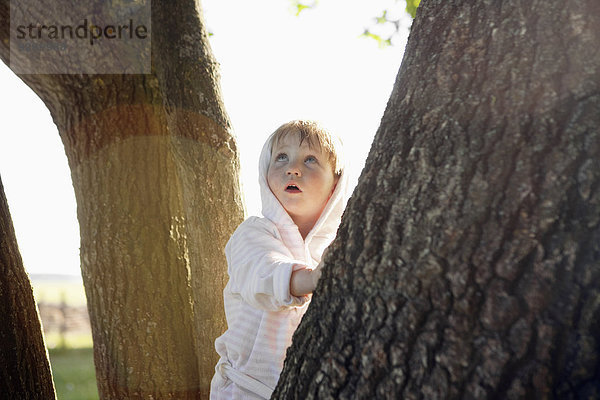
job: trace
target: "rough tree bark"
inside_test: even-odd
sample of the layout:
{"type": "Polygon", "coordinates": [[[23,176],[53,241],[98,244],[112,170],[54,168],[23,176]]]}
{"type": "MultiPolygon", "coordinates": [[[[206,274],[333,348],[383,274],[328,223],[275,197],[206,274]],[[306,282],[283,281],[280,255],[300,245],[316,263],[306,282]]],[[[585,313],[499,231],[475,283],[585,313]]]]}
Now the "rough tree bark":
{"type": "Polygon", "coordinates": [[[327,256],[323,275],[310,307],[294,337],[274,399],[367,398],[437,399],[600,398],[600,111],[600,3],[594,0],[496,1],[464,1],[424,0],[419,8],[395,86],[358,185],[346,211],[337,238],[327,256]]]}
{"type": "MultiPolygon", "coordinates": [[[[157,0],[152,2],[152,73],[147,75],[19,75],[47,105],[58,128],[68,159],[76,196],[81,235],[81,265],[91,319],[99,393],[102,399],[153,398],[194,399],[207,396],[216,361],[213,341],[226,328],[221,294],[226,281],[226,266],[222,251],[227,239],[244,217],[239,188],[238,155],[228,118],[224,110],[219,87],[217,65],[212,56],[199,7],[193,0],[157,0]]],[[[3,28],[0,56],[9,65],[8,0],[0,3],[0,24],[3,28]]],[[[31,21],[44,21],[45,9],[23,9],[31,21]]],[[[69,14],[68,3],[53,2],[69,14]]],[[[118,15],[120,2],[114,2],[114,16],[118,15]]],[[[13,6],[23,7],[28,2],[13,2],[13,6]]],[[[83,15],[73,15],[73,21],[79,22],[83,15]]]]}
{"type": "Polygon", "coordinates": [[[0,180],[0,361],[0,392],[5,398],[46,400],[55,398],[52,376],[42,333],[41,326],[29,279],[25,271],[19,251],[2,183],[0,180]]]}

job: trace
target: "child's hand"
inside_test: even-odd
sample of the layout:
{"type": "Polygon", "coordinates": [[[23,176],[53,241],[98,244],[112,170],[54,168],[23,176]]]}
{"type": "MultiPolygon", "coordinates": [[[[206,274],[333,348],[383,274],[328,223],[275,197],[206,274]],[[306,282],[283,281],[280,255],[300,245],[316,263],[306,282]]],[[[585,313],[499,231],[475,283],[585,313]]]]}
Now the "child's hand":
{"type": "Polygon", "coordinates": [[[293,296],[300,297],[312,293],[315,289],[319,279],[321,275],[321,271],[323,263],[322,260],[314,270],[306,268],[293,271],[291,276],[290,283],[290,292],[293,296]]]}
{"type": "Polygon", "coordinates": [[[324,254],[323,257],[315,269],[311,270],[307,268],[293,271],[290,280],[290,293],[294,296],[298,297],[312,293],[314,291],[321,276],[323,264],[324,254]]]}

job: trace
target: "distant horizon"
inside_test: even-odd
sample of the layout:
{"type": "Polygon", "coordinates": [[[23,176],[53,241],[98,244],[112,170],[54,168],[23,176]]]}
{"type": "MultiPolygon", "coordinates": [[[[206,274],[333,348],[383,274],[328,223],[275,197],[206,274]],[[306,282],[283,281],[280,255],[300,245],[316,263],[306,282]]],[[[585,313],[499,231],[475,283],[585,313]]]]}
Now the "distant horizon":
{"type": "Polygon", "coordinates": [[[77,275],[78,274],[64,273],[37,273],[28,273],[29,278],[32,282],[35,281],[41,281],[62,280],[60,281],[67,280],[82,280],[81,274],[77,275]]]}

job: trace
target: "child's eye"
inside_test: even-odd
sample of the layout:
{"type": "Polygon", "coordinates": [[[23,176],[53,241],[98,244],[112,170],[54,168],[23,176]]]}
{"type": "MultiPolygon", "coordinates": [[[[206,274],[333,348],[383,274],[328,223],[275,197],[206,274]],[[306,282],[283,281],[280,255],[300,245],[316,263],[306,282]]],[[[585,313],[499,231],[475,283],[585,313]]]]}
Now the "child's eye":
{"type": "Polygon", "coordinates": [[[276,161],[287,161],[288,157],[287,154],[283,153],[281,153],[276,156],[276,161]]]}
{"type": "Polygon", "coordinates": [[[305,160],[306,163],[313,163],[317,162],[317,161],[316,157],[312,156],[308,156],[305,160]]]}

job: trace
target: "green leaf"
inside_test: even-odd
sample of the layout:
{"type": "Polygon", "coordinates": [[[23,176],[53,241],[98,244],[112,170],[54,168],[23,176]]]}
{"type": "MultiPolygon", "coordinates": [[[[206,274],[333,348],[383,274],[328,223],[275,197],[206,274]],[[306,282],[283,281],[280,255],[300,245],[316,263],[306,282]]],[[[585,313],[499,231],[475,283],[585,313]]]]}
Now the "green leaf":
{"type": "Polygon", "coordinates": [[[390,46],[391,46],[392,42],[391,41],[391,37],[386,39],[384,39],[379,35],[373,33],[366,29],[363,34],[359,35],[362,37],[370,38],[378,42],[378,47],[383,48],[390,46]]]}
{"type": "Polygon", "coordinates": [[[290,0],[292,8],[295,12],[295,16],[299,16],[301,12],[305,10],[306,9],[311,9],[316,7],[318,3],[319,0],[312,0],[308,5],[306,0],[290,0]]]}
{"type": "Polygon", "coordinates": [[[413,19],[416,15],[416,11],[419,5],[421,0],[406,0],[407,5],[406,8],[407,13],[409,13],[413,19]]]}
{"type": "Polygon", "coordinates": [[[384,10],[381,16],[380,17],[376,17],[376,23],[379,24],[384,24],[388,21],[387,18],[387,10],[384,10]]]}
{"type": "Polygon", "coordinates": [[[299,16],[302,11],[308,8],[310,8],[311,7],[303,4],[297,3],[296,5],[297,9],[296,14],[294,15],[299,16]]]}

